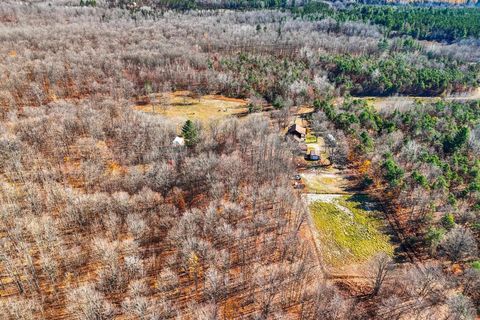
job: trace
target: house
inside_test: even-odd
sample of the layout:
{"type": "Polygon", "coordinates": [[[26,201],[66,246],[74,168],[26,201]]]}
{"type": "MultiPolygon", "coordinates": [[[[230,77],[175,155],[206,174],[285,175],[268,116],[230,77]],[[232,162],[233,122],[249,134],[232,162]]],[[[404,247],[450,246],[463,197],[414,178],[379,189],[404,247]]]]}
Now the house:
{"type": "Polygon", "coordinates": [[[300,141],[304,139],[305,139],[306,133],[306,128],[303,127],[297,124],[292,124],[294,125],[290,126],[287,132],[287,134],[293,136],[296,140],[300,141]]]}
{"type": "Polygon", "coordinates": [[[183,146],[185,145],[185,141],[184,138],[177,136],[176,136],[172,143],[173,146],[183,146]]]}

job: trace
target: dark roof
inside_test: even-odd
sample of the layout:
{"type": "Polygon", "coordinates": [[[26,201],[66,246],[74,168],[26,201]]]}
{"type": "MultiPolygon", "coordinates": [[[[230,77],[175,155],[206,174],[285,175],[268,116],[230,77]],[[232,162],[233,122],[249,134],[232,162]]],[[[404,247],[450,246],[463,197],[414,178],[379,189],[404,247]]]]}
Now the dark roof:
{"type": "Polygon", "coordinates": [[[296,124],[294,124],[289,128],[289,132],[296,132],[302,135],[305,135],[306,133],[306,128],[303,127],[296,124]]]}

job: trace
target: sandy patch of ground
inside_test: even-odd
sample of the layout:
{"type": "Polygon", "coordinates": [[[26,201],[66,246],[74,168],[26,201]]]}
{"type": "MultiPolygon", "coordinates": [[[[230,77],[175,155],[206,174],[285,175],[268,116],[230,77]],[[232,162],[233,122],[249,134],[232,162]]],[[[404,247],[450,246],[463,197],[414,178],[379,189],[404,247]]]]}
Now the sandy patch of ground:
{"type": "Polygon", "coordinates": [[[303,106],[299,106],[295,111],[296,114],[299,115],[308,114],[314,112],[314,108],[312,106],[308,106],[304,105],[303,106]]]}
{"type": "Polygon", "coordinates": [[[302,179],[307,189],[307,192],[313,194],[335,194],[339,195],[348,194],[351,192],[346,191],[350,183],[348,180],[346,175],[339,170],[335,168],[319,168],[306,171],[301,174],[302,179]]]}

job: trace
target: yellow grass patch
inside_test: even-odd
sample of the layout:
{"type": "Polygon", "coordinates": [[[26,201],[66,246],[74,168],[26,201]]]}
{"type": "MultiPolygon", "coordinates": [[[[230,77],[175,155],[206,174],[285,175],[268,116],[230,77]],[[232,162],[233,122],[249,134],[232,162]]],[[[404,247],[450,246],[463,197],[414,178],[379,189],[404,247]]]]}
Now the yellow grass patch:
{"type": "Polygon", "coordinates": [[[345,187],[346,183],[341,176],[338,176],[326,174],[311,174],[307,173],[302,175],[303,180],[307,188],[308,192],[312,193],[323,194],[340,194],[347,193],[342,189],[345,187]]]}
{"type": "Polygon", "coordinates": [[[320,240],[324,246],[329,249],[324,251],[324,258],[326,263],[331,266],[341,266],[359,262],[363,262],[380,252],[384,252],[390,255],[393,255],[393,246],[391,245],[389,237],[381,232],[382,226],[380,219],[378,219],[378,212],[367,210],[363,208],[363,203],[368,200],[360,196],[347,196],[335,200],[331,203],[319,201],[315,202],[310,205],[310,209],[314,223],[319,232],[320,240]]]}
{"type": "MultiPolygon", "coordinates": [[[[246,101],[241,99],[230,98],[218,95],[207,95],[197,98],[191,96],[189,92],[185,91],[177,91],[172,93],[163,95],[167,97],[164,106],[157,104],[136,105],[134,109],[145,112],[154,112],[157,114],[171,118],[175,123],[179,124],[184,122],[188,119],[193,120],[205,121],[222,118],[228,116],[241,114],[247,112],[246,101]]],[[[161,93],[155,97],[160,99],[161,93]]]]}
{"type": "Polygon", "coordinates": [[[307,133],[305,140],[306,143],[308,144],[313,143],[317,143],[317,138],[313,135],[311,133],[307,133]]]}
{"type": "Polygon", "coordinates": [[[298,115],[307,114],[314,112],[314,108],[310,106],[302,106],[298,107],[296,114],[298,115]]]}

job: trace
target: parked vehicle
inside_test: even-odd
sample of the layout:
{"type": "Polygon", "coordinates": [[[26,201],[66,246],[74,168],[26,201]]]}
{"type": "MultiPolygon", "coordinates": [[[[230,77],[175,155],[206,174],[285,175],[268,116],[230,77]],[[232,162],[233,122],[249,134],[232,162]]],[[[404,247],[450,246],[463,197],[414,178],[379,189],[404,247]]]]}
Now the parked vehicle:
{"type": "Polygon", "coordinates": [[[316,152],[312,150],[307,154],[305,156],[305,160],[314,161],[318,161],[320,160],[320,156],[314,153],[316,152]]]}

